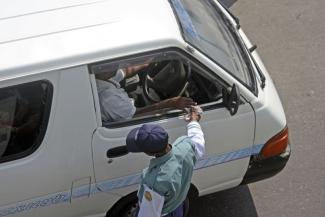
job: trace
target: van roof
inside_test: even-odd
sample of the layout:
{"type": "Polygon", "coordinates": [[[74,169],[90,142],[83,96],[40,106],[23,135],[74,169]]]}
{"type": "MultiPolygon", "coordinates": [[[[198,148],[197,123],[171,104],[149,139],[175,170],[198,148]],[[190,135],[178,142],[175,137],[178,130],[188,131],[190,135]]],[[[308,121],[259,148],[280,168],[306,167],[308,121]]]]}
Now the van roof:
{"type": "Polygon", "coordinates": [[[0,72],[1,80],[5,77],[14,74],[45,71],[107,59],[161,47],[176,46],[182,43],[181,34],[176,19],[170,6],[168,0],[47,0],[30,0],[26,1],[14,0],[2,0],[0,4],[0,72]]]}

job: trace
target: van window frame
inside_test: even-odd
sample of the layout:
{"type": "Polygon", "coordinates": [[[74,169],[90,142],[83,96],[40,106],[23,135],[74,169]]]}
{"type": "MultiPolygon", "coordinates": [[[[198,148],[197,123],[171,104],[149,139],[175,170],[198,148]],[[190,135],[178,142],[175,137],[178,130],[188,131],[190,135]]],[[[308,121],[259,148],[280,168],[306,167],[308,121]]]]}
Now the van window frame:
{"type": "Polygon", "coordinates": [[[45,79],[42,79],[38,80],[34,80],[26,82],[18,83],[8,86],[1,87],[0,90],[6,88],[12,88],[16,86],[27,84],[36,83],[45,83],[49,86],[47,86],[48,90],[46,94],[47,94],[47,101],[44,107],[43,115],[42,120],[39,126],[39,134],[32,145],[26,150],[18,153],[17,154],[13,154],[8,156],[0,157],[0,165],[6,162],[9,162],[22,159],[34,153],[41,145],[43,141],[47,131],[50,117],[53,100],[53,92],[54,90],[53,85],[49,80],[45,79]]]}
{"type": "MultiPolygon", "coordinates": [[[[189,61],[196,66],[199,70],[212,76],[217,80],[219,84],[225,88],[229,88],[232,86],[229,84],[217,74],[210,69],[194,57],[189,54],[183,50],[179,48],[175,47],[168,47],[170,48],[159,49],[147,52],[144,52],[121,57],[106,60],[92,63],[88,64],[88,69],[90,76],[94,77],[93,68],[97,65],[108,63],[117,63],[124,62],[133,61],[138,58],[140,59],[145,58],[152,56],[164,55],[166,53],[174,53],[183,58],[189,61]]],[[[105,126],[101,120],[100,126],[110,129],[114,129],[126,127],[151,122],[165,120],[182,116],[185,114],[184,111],[173,110],[163,114],[155,115],[151,115],[132,118],[131,120],[120,121],[118,122],[113,122],[105,126]]],[[[204,111],[207,111],[215,109],[226,108],[222,101],[220,101],[215,102],[211,102],[200,105],[204,111]]],[[[99,98],[94,96],[94,98],[96,109],[96,115],[101,119],[100,107],[99,102],[96,98],[99,98]]],[[[92,84],[93,88],[93,93],[98,95],[96,86],[94,79],[91,79],[92,84]]]]}

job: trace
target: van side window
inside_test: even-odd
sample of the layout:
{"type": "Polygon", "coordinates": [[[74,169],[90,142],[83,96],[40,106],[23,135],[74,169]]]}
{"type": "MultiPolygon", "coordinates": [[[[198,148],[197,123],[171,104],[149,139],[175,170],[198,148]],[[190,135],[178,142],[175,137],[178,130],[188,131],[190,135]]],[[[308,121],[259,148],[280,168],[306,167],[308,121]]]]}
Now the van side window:
{"type": "Polygon", "coordinates": [[[35,150],[36,150],[42,141],[47,127],[47,125],[52,97],[52,85],[46,81],[36,81],[34,82],[26,83],[0,89],[0,162],[10,161],[24,157],[30,154],[35,150]]]}
{"type": "Polygon", "coordinates": [[[221,102],[223,85],[222,86],[213,73],[207,73],[197,64],[177,52],[170,51],[162,53],[133,58],[129,58],[122,60],[110,61],[91,64],[89,69],[95,76],[103,126],[110,127],[119,127],[127,125],[137,124],[151,121],[155,119],[163,119],[171,117],[175,117],[183,113],[186,106],[195,103],[201,105],[205,105],[211,103],[221,102]]]}

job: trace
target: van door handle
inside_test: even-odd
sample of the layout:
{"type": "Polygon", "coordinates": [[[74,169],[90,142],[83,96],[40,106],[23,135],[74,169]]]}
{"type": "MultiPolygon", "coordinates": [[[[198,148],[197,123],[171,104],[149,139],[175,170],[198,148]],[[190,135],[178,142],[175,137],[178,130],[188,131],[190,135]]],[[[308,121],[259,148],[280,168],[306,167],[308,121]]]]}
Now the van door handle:
{"type": "Polygon", "coordinates": [[[108,150],[106,154],[107,158],[114,158],[123,156],[129,153],[126,147],[127,146],[119,146],[112,148],[108,150]]]}

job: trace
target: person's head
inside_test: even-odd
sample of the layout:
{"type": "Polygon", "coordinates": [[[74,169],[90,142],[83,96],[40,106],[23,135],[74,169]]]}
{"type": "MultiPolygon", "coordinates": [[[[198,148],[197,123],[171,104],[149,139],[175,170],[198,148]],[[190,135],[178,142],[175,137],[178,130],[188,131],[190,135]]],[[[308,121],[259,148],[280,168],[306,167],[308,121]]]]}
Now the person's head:
{"type": "Polygon", "coordinates": [[[129,132],[127,136],[126,141],[127,150],[130,152],[143,152],[151,156],[156,156],[160,154],[165,152],[165,151],[168,147],[168,133],[161,126],[154,124],[145,124],[140,127],[134,129],[129,132]]]}

